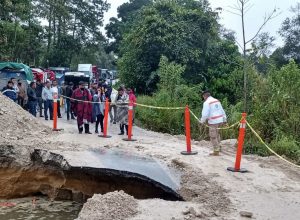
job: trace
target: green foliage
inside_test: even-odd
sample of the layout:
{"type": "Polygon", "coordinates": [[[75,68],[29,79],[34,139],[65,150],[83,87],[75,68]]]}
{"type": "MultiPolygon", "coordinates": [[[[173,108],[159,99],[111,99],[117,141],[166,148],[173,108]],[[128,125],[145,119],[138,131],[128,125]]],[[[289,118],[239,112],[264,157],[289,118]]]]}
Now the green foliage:
{"type": "Polygon", "coordinates": [[[273,140],[277,136],[284,134],[287,136],[293,136],[298,141],[300,141],[300,117],[299,119],[300,111],[300,69],[294,61],[291,61],[288,65],[284,66],[280,70],[270,73],[268,77],[260,82],[255,93],[253,107],[253,112],[255,119],[256,126],[263,132],[263,136],[269,140],[273,140]]]}
{"type": "MultiPolygon", "coordinates": [[[[201,86],[187,86],[181,76],[185,69],[185,67],[180,65],[173,62],[169,62],[167,58],[163,56],[160,60],[158,74],[161,80],[159,86],[159,91],[151,96],[138,96],[138,103],[144,103],[148,105],[158,106],[175,107],[185,107],[188,103],[191,108],[197,108],[196,113],[200,112],[198,108],[200,104],[200,95],[201,86]]],[[[156,131],[169,133],[176,134],[182,134],[184,131],[184,110],[161,110],[145,108],[141,107],[137,107],[137,111],[136,116],[142,125],[148,128],[156,131]]],[[[192,120],[193,128],[198,126],[195,120],[192,120]]],[[[194,137],[197,137],[196,133],[194,133],[194,137]]]]}
{"type": "MultiPolygon", "coordinates": [[[[103,13],[108,10],[109,4],[103,0],[95,0],[91,1],[73,0],[69,1],[63,0],[36,0],[32,1],[24,0],[4,1],[0,1],[0,60],[22,62],[29,65],[40,66],[40,65],[47,66],[70,66],[72,59],[82,55],[83,51],[85,56],[90,47],[99,48],[98,45],[102,45],[106,42],[99,28],[103,25],[103,13]]],[[[94,55],[93,50],[88,56],[94,55]]],[[[108,60],[112,56],[107,56],[108,60]]]]}
{"type": "Polygon", "coordinates": [[[296,141],[293,136],[288,136],[290,137],[284,136],[280,136],[273,140],[270,145],[273,150],[277,153],[293,160],[298,164],[300,164],[300,149],[299,142],[296,141]]]}
{"type": "MultiPolygon", "coordinates": [[[[252,116],[248,120],[254,128],[258,130],[259,134],[275,151],[299,162],[300,140],[300,90],[300,70],[296,63],[292,60],[290,63],[278,70],[270,72],[266,78],[261,78],[257,83],[253,95],[252,116]]],[[[268,154],[265,148],[259,144],[256,138],[251,135],[250,134],[247,145],[247,151],[264,155],[268,154]]]]}
{"type": "Polygon", "coordinates": [[[155,91],[159,78],[157,75],[158,64],[162,55],[166,56],[168,59],[186,67],[182,77],[189,83],[194,84],[205,82],[209,84],[214,77],[226,75],[236,66],[224,61],[220,55],[225,55],[230,59],[238,54],[237,47],[229,39],[221,39],[218,34],[217,15],[208,7],[200,2],[190,1],[162,0],[157,1],[143,9],[136,18],[130,28],[123,35],[120,51],[119,67],[119,71],[122,81],[127,82],[130,87],[136,87],[139,93],[151,93],[155,91]]]}
{"type": "Polygon", "coordinates": [[[114,17],[110,18],[110,22],[105,28],[107,36],[112,41],[107,45],[106,49],[108,52],[112,52],[112,51],[118,55],[119,51],[120,44],[123,38],[123,34],[125,33],[126,29],[130,28],[131,24],[135,18],[135,17],[144,6],[152,4],[152,0],[131,0],[128,2],[123,4],[119,7],[118,8],[118,18],[114,17]]]}

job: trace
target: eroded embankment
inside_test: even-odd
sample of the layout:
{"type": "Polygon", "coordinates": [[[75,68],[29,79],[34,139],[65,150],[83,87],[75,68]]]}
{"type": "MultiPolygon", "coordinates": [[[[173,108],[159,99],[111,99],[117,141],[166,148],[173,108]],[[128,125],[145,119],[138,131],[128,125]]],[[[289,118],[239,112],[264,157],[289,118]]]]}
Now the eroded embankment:
{"type": "Polygon", "coordinates": [[[157,198],[161,198],[167,200],[182,200],[182,198],[172,189],[154,180],[142,175],[136,173],[119,170],[87,167],[72,167],[61,155],[44,150],[35,150],[31,152],[28,150],[24,150],[21,155],[14,146],[2,145],[0,152],[0,161],[1,165],[0,172],[0,198],[15,198],[39,194],[47,195],[52,199],[58,200],[63,199],[72,200],[81,202],[96,194],[104,194],[108,192],[112,192],[118,190],[122,190],[128,194],[133,196],[138,199],[157,198]]]}

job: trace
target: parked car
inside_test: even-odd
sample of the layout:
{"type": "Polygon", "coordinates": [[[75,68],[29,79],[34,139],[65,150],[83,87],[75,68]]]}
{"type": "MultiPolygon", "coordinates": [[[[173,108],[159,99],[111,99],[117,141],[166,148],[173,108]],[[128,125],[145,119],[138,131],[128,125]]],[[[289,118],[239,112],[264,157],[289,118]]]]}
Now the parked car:
{"type": "Polygon", "coordinates": [[[73,82],[74,86],[78,86],[80,81],[83,81],[89,84],[88,85],[90,84],[90,79],[87,75],[86,77],[85,74],[81,72],[66,72],[65,75],[65,84],[68,85],[69,85],[70,82],[73,82]]]}

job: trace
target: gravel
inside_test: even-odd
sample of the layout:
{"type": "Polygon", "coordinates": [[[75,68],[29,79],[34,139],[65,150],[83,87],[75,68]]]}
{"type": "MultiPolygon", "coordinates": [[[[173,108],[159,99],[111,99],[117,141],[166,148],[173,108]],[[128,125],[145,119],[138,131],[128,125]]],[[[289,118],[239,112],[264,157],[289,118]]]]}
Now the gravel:
{"type": "Polygon", "coordinates": [[[122,191],[116,191],[102,195],[100,194],[96,194],[85,203],[77,219],[78,220],[97,220],[101,219],[110,220],[124,220],[132,217],[137,214],[138,204],[136,200],[131,196],[127,194],[122,191]]]}

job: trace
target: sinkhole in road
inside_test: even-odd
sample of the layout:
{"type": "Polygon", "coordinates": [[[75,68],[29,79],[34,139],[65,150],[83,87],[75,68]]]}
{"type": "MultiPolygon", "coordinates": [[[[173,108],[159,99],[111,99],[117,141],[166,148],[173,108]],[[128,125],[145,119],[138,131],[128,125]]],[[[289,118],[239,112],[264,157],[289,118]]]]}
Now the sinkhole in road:
{"type": "Polygon", "coordinates": [[[39,194],[46,195],[53,200],[70,200],[78,202],[84,202],[95,193],[102,194],[118,190],[122,190],[126,193],[133,196],[137,199],[141,199],[158,198],[171,201],[182,200],[182,198],[176,191],[179,187],[180,178],[178,174],[168,168],[152,158],[141,157],[125,152],[106,150],[98,150],[78,152],[69,151],[71,152],[51,152],[44,150],[36,149],[31,155],[31,164],[25,167],[11,166],[0,169],[0,184],[7,187],[0,187],[1,194],[0,198],[17,198],[39,194]]]}

